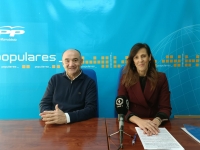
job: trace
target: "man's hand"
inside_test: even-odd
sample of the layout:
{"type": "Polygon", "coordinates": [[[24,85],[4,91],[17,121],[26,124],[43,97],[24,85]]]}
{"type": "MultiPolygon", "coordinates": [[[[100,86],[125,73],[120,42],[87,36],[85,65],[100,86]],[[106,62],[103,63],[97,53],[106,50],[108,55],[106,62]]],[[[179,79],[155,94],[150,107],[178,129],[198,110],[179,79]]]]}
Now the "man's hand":
{"type": "Polygon", "coordinates": [[[45,124],[62,124],[67,123],[67,121],[66,116],[64,112],[58,108],[58,104],[56,104],[55,109],[54,111],[45,111],[41,113],[40,112],[40,116],[41,116],[43,121],[45,121],[45,124]]]}

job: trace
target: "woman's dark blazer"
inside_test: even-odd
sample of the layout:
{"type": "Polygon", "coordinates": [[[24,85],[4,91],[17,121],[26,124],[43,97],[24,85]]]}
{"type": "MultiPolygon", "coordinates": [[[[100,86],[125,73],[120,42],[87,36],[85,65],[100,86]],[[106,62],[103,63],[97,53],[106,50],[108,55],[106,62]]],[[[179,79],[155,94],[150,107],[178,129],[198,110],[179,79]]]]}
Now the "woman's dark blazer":
{"type": "Polygon", "coordinates": [[[129,110],[127,114],[127,116],[131,113],[132,113],[137,116],[143,118],[151,118],[155,117],[158,112],[160,112],[165,113],[169,118],[171,114],[170,95],[170,93],[167,79],[165,74],[160,72],[158,72],[158,81],[155,89],[151,91],[151,85],[149,80],[147,78],[146,83],[143,93],[139,80],[136,84],[135,84],[128,88],[127,88],[123,85],[121,83],[123,76],[122,74],[122,76],[118,90],[118,96],[122,95],[126,96],[129,100],[129,110]]]}

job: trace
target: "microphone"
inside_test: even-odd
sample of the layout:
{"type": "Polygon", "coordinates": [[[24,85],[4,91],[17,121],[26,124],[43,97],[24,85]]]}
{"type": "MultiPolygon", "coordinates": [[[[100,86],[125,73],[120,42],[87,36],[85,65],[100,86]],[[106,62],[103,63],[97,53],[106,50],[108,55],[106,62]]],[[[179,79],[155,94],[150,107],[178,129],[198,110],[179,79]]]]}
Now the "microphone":
{"type": "Polygon", "coordinates": [[[127,98],[125,97],[127,96],[122,96],[124,95],[120,96],[117,96],[115,103],[115,107],[118,114],[126,115],[128,111],[129,107],[129,102],[127,98]]]}
{"type": "Polygon", "coordinates": [[[129,102],[127,98],[125,97],[127,96],[120,95],[122,96],[117,96],[116,100],[115,101],[115,108],[118,114],[119,125],[120,139],[120,143],[122,149],[123,145],[122,143],[123,141],[124,125],[124,117],[127,113],[129,109],[129,102]]]}

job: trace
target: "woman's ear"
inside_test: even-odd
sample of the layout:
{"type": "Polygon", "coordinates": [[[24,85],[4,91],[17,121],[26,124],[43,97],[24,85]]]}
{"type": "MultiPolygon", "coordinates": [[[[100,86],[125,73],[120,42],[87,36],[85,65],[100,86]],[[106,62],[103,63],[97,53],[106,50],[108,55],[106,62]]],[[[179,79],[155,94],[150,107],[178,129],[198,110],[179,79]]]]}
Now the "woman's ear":
{"type": "Polygon", "coordinates": [[[149,60],[150,62],[151,60],[151,55],[150,53],[149,60]]]}

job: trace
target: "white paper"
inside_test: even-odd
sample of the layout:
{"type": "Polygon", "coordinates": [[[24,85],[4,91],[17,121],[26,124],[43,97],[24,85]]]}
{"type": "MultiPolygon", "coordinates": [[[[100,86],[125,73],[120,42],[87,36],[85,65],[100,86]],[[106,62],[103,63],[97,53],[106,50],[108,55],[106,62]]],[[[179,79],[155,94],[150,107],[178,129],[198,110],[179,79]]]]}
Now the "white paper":
{"type": "Polygon", "coordinates": [[[193,138],[198,142],[200,143],[200,140],[199,140],[187,131],[186,128],[180,128],[193,138]]]}
{"type": "Polygon", "coordinates": [[[184,150],[184,149],[178,142],[168,131],[166,128],[159,128],[160,132],[159,131],[158,135],[147,136],[147,135],[143,133],[143,129],[142,131],[139,127],[135,127],[138,134],[138,136],[139,136],[145,150],[154,150],[152,149],[161,150],[184,150]]]}

